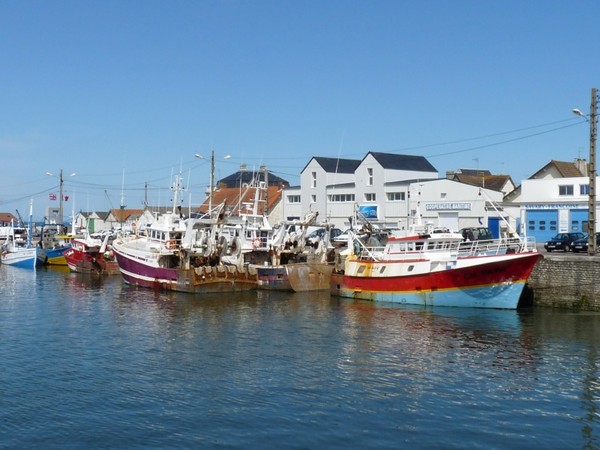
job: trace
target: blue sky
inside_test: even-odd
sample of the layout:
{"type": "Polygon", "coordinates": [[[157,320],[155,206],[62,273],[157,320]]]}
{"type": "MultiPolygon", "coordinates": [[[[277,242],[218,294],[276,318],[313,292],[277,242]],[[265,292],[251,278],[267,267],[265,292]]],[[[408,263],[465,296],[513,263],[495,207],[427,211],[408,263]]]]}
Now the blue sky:
{"type": "Polygon", "coordinates": [[[568,161],[589,156],[589,124],[572,114],[573,107],[589,112],[591,87],[600,87],[600,1],[444,0],[402,1],[309,0],[133,1],[0,0],[0,211],[27,214],[30,197],[34,199],[34,216],[43,216],[51,192],[58,193],[58,172],[65,171],[65,191],[77,210],[104,210],[119,206],[122,192],[127,207],[141,208],[146,185],[149,204],[168,204],[170,179],[181,170],[191,204],[201,204],[209,179],[209,159],[194,159],[195,152],[208,157],[214,149],[217,178],[227,176],[244,163],[251,169],[264,165],[293,185],[299,182],[299,173],[313,155],[361,159],[369,150],[426,156],[440,174],[461,168],[480,168],[511,175],[517,185],[552,159],[568,161]]]}

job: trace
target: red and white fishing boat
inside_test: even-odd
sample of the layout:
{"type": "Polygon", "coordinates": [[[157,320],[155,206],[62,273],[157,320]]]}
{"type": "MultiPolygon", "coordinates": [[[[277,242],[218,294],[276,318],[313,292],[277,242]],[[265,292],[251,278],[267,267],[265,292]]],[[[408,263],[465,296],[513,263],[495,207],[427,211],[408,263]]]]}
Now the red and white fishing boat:
{"type": "Polygon", "coordinates": [[[71,247],[64,252],[64,256],[71,271],[79,273],[103,275],[119,275],[119,268],[114,253],[108,244],[110,238],[110,234],[106,234],[103,239],[92,237],[86,234],[84,238],[73,238],[71,241],[71,247]]]}
{"type": "Polygon", "coordinates": [[[535,243],[532,239],[506,238],[488,241],[465,242],[461,234],[446,232],[422,232],[402,237],[390,237],[385,245],[380,247],[366,247],[360,240],[350,236],[348,249],[343,252],[331,279],[331,293],[339,296],[366,300],[428,306],[474,307],[516,309],[525,284],[541,255],[535,248],[535,243]]]}

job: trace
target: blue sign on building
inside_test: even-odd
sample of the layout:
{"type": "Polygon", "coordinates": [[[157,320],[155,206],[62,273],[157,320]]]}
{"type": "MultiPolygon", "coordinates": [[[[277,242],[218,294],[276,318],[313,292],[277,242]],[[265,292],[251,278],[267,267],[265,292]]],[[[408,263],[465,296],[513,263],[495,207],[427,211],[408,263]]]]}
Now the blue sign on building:
{"type": "Polygon", "coordinates": [[[378,205],[360,205],[358,208],[360,214],[367,219],[378,219],[378,205]]]}

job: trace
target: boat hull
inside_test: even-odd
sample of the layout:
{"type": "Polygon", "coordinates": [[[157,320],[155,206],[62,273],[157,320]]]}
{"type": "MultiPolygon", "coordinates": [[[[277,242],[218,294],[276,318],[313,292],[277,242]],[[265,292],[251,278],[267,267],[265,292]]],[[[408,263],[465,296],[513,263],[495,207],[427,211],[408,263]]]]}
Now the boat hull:
{"type": "Polygon", "coordinates": [[[102,253],[89,253],[76,250],[72,248],[63,253],[68,266],[71,271],[78,273],[100,275],[118,275],[120,272],[116,259],[106,258],[102,253]]]}
{"type": "Polygon", "coordinates": [[[246,291],[256,289],[257,285],[256,270],[249,268],[240,271],[234,266],[205,266],[185,268],[177,268],[157,267],[133,259],[115,249],[118,265],[123,278],[126,283],[152,289],[159,289],[196,294],[203,293],[212,293],[246,291]]]}
{"type": "Polygon", "coordinates": [[[64,254],[70,247],[70,245],[51,249],[44,249],[43,263],[47,265],[54,265],[67,266],[67,261],[64,254]]]}
{"type": "Polygon", "coordinates": [[[287,265],[286,268],[290,285],[295,292],[304,292],[328,290],[330,287],[331,277],[334,265],[314,263],[297,263],[287,265]]]}
{"type": "Polygon", "coordinates": [[[304,292],[326,290],[330,290],[330,280],[333,269],[333,265],[314,263],[290,263],[290,264],[271,266],[257,266],[258,289],[264,290],[291,291],[298,292],[304,292]]]}
{"type": "MultiPolygon", "coordinates": [[[[487,262],[481,257],[477,259],[477,264],[462,264],[449,265],[445,270],[411,275],[387,276],[374,276],[386,271],[393,273],[394,262],[363,262],[363,270],[358,270],[354,276],[338,273],[331,274],[331,290],[332,294],[344,297],[366,300],[428,306],[470,307],[489,308],[516,309],[525,284],[536,263],[541,256],[539,253],[523,253],[499,257],[490,257],[487,262]]],[[[395,264],[408,264],[404,262],[395,264]]]]}
{"type": "Polygon", "coordinates": [[[32,246],[31,248],[19,249],[15,251],[4,251],[1,256],[0,261],[2,264],[17,267],[29,269],[34,269],[42,265],[42,264],[38,257],[38,248],[32,246]]]}
{"type": "Polygon", "coordinates": [[[289,281],[286,269],[284,265],[277,265],[275,266],[256,266],[257,276],[257,283],[258,289],[263,290],[286,291],[293,291],[289,281]]]}

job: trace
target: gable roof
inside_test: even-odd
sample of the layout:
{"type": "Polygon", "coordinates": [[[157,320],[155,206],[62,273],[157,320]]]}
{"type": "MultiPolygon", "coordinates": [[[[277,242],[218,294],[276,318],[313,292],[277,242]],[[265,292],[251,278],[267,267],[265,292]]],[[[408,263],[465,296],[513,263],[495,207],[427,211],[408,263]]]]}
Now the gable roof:
{"type": "Polygon", "coordinates": [[[437,172],[434,166],[423,156],[394,154],[377,152],[369,152],[363,160],[369,155],[372,155],[379,164],[385,169],[418,171],[425,172],[437,172]]]}
{"type": "MultiPolygon", "coordinates": [[[[341,173],[350,174],[354,173],[356,169],[359,165],[361,161],[359,160],[324,157],[313,157],[310,161],[314,160],[323,168],[325,172],[330,173],[341,173]]],[[[300,172],[304,172],[306,167],[300,172]]]]}
{"type": "Polygon", "coordinates": [[[573,162],[568,162],[562,161],[552,160],[544,166],[539,170],[529,177],[529,179],[536,179],[545,172],[555,169],[561,177],[565,178],[574,177],[580,177],[585,176],[577,167],[573,162]]]}
{"type": "Polygon", "coordinates": [[[110,212],[117,221],[121,221],[125,222],[129,219],[134,219],[142,215],[144,211],[140,209],[112,209],[110,212]]]}
{"type": "Polygon", "coordinates": [[[15,224],[19,223],[17,219],[13,214],[9,213],[4,213],[0,212],[0,224],[5,224],[10,225],[11,221],[14,221],[15,224]]]}
{"type": "MultiPolygon", "coordinates": [[[[256,188],[252,186],[241,191],[239,187],[220,187],[213,192],[213,197],[212,201],[213,207],[220,204],[224,201],[227,201],[226,207],[230,211],[231,215],[236,216],[240,215],[240,209],[242,214],[248,212],[244,207],[246,203],[254,204],[256,188]]],[[[278,186],[269,186],[267,190],[268,211],[272,211],[274,206],[279,202],[282,197],[282,189],[278,186]]],[[[208,210],[209,198],[207,197],[198,209],[199,212],[206,213],[208,210]]],[[[263,201],[258,204],[258,214],[264,214],[265,202],[263,201]]]]}
{"type": "Polygon", "coordinates": [[[486,188],[491,190],[502,191],[505,186],[508,182],[512,182],[510,175],[493,175],[488,171],[479,171],[483,174],[473,174],[455,173],[452,179],[463,183],[486,188]]]}

